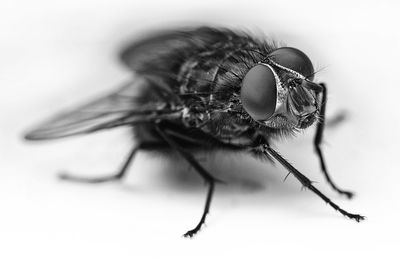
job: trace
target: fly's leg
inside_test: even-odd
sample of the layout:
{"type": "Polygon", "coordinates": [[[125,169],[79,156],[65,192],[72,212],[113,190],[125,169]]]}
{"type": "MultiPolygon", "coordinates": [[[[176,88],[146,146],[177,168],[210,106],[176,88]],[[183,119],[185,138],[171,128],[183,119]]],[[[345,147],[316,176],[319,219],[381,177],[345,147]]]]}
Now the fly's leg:
{"type": "Polygon", "coordinates": [[[142,143],[142,144],[135,146],[131,151],[127,157],[119,171],[115,174],[106,176],[98,177],[85,177],[77,176],[66,173],[61,173],[59,176],[61,179],[70,181],[88,183],[101,183],[111,181],[116,181],[122,179],[126,173],[126,172],[132,161],[137,152],[141,149],[145,150],[146,149],[156,149],[163,146],[161,143],[142,143]]]}
{"type": "Polygon", "coordinates": [[[327,197],[315,187],[313,186],[312,181],[305,176],[296,169],[274,150],[268,145],[264,145],[261,149],[262,149],[266,155],[267,153],[275,159],[280,163],[291,173],[300,181],[303,186],[307,188],[313,192],[317,195],[333,208],[345,216],[358,222],[365,219],[365,217],[358,214],[353,214],[346,211],[341,208],[327,197]]]}
{"type": "Polygon", "coordinates": [[[317,124],[316,135],[315,133],[314,142],[314,148],[319,158],[321,169],[323,172],[328,183],[329,183],[333,190],[334,190],[340,194],[344,195],[349,199],[353,197],[355,193],[338,188],[331,178],[327,170],[327,169],[324,157],[320,146],[322,141],[322,139],[325,123],[325,114],[327,98],[327,89],[325,85],[326,84],[321,83],[322,91],[322,103],[320,111],[320,119],[317,124]]]}
{"type": "Polygon", "coordinates": [[[330,118],[325,118],[325,124],[324,126],[328,128],[334,128],[338,126],[344,122],[346,119],[347,121],[348,116],[347,112],[345,110],[341,110],[343,111],[340,111],[332,117],[330,118]]]}
{"type": "Polygon", "coordinates": [[[208,185],[208,190],[204,209],[200,220],[196,226],[192,229],[188,231],[184,234],[184,237],[192,237],[200,230],[202,226],[205,222],[206,217],[209,212],[211,202],[214,190],[215,184],[217,182],[222,182],[214,177],[200,165],[193,155],[185,150],[177,143],[172,139],[167,130],[162,129],[161,127],[157,125],[156,129],[163,140],[165,140],[173,150],[177,151],[202,177],[208,185]]]}

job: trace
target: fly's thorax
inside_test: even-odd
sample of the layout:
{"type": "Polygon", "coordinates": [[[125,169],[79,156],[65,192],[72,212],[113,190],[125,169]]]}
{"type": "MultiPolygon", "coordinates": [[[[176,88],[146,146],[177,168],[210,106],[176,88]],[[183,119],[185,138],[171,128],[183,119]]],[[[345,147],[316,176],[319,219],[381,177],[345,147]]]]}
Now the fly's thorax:
{"type": "Polygon", "coordinates": [[[178,92],[182,94],[193,93],[199,93],[216,92],[230,94],[237,89],[238,93],[240,90],[240,83],[249,67],[255,63],[254,61],[260,61],[264,57],[262,53],[258,53],[251,50],[256,45],[249,40],[249,43],[239,44],[227,42],[217,43],[205,50],[193,55],[185,60],[180,69],[177,75],[178,88],[178,92]]]}
{"type": "Polygon", "coordinates": [[[184,104],[182,119],[182,123],[187,127],[194,127],[202,129],[205,132],[225,141],[233,139],[247,131],[248,126],[248,120],[244,119],[237,115],[241,109],[239,98],[241,80],[248,69],[248,66],[254,64],[254,60],[261,60],[264,54],[254,54],[255,52],[248,50],[242,45],[237,45],[233,43],[220,43],[215,45],[209,49],[194,55],[186,59],[182,65],[178,74],[177,81],[178,87],[177,92],[184,104]]]}
{"type": "Polygon", "coordinates": [[[320,86],[312,81],[314,73],[313,67],[308,57],[301,51],[293,48],[283,47],[274,51],[265,59],[249,70],[242,83],[241,94],[241,100],[244,108],[251,117],[256,121],[271,128],[303,129],[311,125],[317,119],[320,105],[319,100],[319,96],[320,86]]]}

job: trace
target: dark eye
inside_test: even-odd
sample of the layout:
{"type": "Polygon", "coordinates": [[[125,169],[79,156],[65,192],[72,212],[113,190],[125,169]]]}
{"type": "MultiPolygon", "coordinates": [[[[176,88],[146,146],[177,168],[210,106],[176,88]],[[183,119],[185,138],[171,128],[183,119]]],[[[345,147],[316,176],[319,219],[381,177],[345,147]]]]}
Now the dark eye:
{"type": "Polygon", "coordinates": [[[269,56],[274,62],[284,67],[288,68],[297,72],[308,78],[310,80],[312,80],[314,75],[314,69],[310,59],[301,51],[295,48],[289,47],[283,47],[278,49],[277,49],[270,53],[269,56]]]}
{"type": "Polygon", "coordinates": [[[242,104],[244,108],[251,117],[256,120],[266,120],[273,115],[276,106],[277,96],[277,92],[275,78],[273,73],[271,69],[264,65],[257,65],[250,69],[243,80],[241,90],[241,98],[242,104]]]}

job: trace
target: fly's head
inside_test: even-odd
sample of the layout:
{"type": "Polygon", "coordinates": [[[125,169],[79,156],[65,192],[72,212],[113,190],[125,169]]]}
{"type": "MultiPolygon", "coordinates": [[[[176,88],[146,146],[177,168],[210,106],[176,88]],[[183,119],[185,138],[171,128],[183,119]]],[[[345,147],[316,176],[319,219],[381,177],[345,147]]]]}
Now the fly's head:
{"type": "Polygon", "coordinates": [[[319,99],[319,95],[322,90],[321,86],[313,82],[314,71],[313,66],[310,60],[304,53],[297,49],[288,47],[282,47],[271,52],[266,59],[250,69],[243,80],[241,90],[241,100],[244,110],[257,122],[272,128],[293,130],[306,128],[310,126],[317,120],[321,104],[319,99]]]}

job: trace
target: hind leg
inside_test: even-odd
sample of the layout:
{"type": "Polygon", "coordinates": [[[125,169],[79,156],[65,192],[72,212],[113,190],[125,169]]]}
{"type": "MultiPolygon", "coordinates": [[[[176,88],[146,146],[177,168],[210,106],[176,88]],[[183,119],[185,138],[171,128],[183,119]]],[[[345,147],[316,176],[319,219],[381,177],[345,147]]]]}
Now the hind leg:
{"type": "Polygon", "coordinates": [[[129,154],[125,160],[121,168],[114,174],[104,176],[96,177],[86,177],[73,175],[66,173],[61,173],[59,176],[61,179],[70,181],[86,183],[101,183],[105,182],[121,180],[126,173],[128,168],[133,160],[136,154],[140,150],[149,150],[153,149],[164,148],[166,145],[162,143],[154,142],[144,142],[134,147],[129,154]]]}

